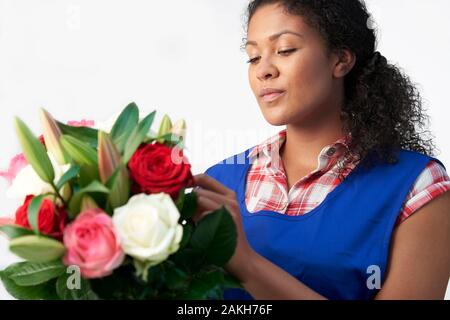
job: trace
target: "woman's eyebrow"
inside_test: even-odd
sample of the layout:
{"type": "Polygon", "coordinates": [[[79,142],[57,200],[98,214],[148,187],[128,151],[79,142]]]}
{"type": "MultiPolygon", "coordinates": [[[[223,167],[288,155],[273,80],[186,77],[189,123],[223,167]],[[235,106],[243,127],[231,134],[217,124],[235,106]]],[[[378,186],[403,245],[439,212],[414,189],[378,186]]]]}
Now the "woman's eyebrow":
{"type": "MultiPolygon", "coordinates": [[[[292,31],[288,30],[284,30],[280,32],[279,32],[268,37],[269,41],[273,41],[278,38],[282,35],[287,34],[292,34],[297,36],[303,38],[303,35],[299,33],[292,31]]],[[[257,42],[255,41],[247,40],[245,43],[244,47],[246,47],[250,45],[254,46],[258,46],[257,42]]],[[[244,40],[246,40],[245,37],[244,40]]]]}

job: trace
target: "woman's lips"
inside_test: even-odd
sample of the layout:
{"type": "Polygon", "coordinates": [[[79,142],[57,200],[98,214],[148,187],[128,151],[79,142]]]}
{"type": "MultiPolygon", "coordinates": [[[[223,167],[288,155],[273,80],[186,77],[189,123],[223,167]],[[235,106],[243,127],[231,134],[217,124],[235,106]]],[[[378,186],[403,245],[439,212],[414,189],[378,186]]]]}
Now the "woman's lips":
{"type": "Polygon", "coordinates": [[[281,92],[279,92],[267,94],[263,96],[262,97],[263,101],[268,102],[272,102],[276,100],[281,96],[285,94],[285,91],[281,92]]]}

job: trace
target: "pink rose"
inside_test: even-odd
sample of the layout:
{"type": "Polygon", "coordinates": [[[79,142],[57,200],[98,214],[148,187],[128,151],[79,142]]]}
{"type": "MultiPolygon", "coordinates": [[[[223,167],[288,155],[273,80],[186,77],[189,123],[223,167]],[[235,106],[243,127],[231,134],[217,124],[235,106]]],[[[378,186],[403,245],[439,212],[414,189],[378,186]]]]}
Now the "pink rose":
{"type": "Polygon", "coordinates": [[[97,278],[106,276],[112,273],[113,270],[122,264],[125,255],[120,245],[119,238],[115,230],[110,217],[100,209],[90,209],[81,213],[76,220],[67,226],[64,232],[64,244],[67,250],[64,259],[65,265],[76,265],[80,268],[82,276],[86,278],[97,278]]]}

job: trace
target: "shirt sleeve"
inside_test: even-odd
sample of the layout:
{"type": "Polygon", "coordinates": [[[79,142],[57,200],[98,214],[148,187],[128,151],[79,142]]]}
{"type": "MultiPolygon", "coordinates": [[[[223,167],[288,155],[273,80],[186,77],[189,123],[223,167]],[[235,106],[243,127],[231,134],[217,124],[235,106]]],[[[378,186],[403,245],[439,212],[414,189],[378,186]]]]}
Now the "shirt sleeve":
{"type": "Polygon", "coordinates": [[[450,179],[444,167],[435,161],[431,160],[416,180],[407,197],[406,198],[397,220],[397,225],[403,222],[415,212],[429,202],[445,192],[450,190],[450,179]]]}

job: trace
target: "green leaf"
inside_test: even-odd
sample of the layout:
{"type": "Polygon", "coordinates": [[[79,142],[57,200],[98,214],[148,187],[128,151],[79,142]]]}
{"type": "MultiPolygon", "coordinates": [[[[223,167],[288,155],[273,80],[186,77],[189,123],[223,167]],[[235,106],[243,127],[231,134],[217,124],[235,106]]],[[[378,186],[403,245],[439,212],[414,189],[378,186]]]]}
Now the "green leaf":
{"type": "MultiPolygon", "coordinates": [[[[166,270],[164,267],[164,263],[162,263],[157,265],[149,267],[147,270],[147,282],[153,287],[158,288],[162,286],[163,286],[166,281],[166,270]]],[[[134,263],[136,267],[136,259],[134,263]]]]}
{"type": "Polygon", "coordinates": [[[122,164],[120,164],[108,181],[107,186],[110,191],[108,197],[108,201],[111,207],[111,210],[124,205],[128,202],[130,194],[130,180],[127,168],[122,164]]]}
{"type": "MultiPolygon", "coordinates": [[[[56,286],[56,291],[58,295],[61,300],[97,300],[98,298],[96,294],[92,290],[89,281],[83,278],[80,275],[64,273],[57,279],[56,286]],[[72,277],[76,277],[78,276],[80,277],[78,280],[74,279],[74,283],[68,278],[72,277]],[[79,289],[75,286],[71,289],[71,285],[76,285],[77,280],[79,283],[79,289]]],[[[113,289],[118,289],[117,287],[113,289]]]]}
{"type": "Polygon", "coordinates": [[[196,229],[192,235],[190,245],[195,249],[203,253],[205,261],[218,266],[224,266],[234,254],[237,241],[237,236],[236,227],[230,213],[222,206],[221,208],[209,214],[199,222],[196,229]]]}
{"type": "Polygon", "coordinates": [[[210,272],[201,274],[196,277],[192,282],[187,293],[183,298],[186,299],[200,299],[204,300],[209,298],[213,295],[215,295],[217,290],[221,290],[224,279],[223,271],[218,270],[210,272]]]}
{"type": "Polygon", "coordinates": [[[205,263],[205,259],[203,253],[198,250],[192,248],[186,245],[181,251],[181,249],[172,255],[170,259],[178,265],[193,271],[200,269],[203,264],[205,263]]]}
{"type": "Polygon", "coordinates": [[[231,275],[232,274],[225,273],[224,276],[224,288],[229,289],[239,288],[243,288],[242,284],[240,283],[238,279],[231,275]]]}
{"type": "Polygon", "coordinates": [[[175,267],[169,267],[166,272],[165,278],[167,287],[172,290],[179,290],[187,287],[189,283],[189,277],[187,273],[180,269],[175,267]]]}
{"type": "Polygon", "coordinates": [[[71,199],[69,203],[70,218],[75,218],[75,217],[80,211],[81,202],[83,197],[86,193],[103,193],[107,194],[110,192],[109,189],[98,181],[92,181],[89,185],[81,189],[74,194],[71,199]]]}
{"type": "Polygon", "coordinates": [[[182,238],[180,242],[180,247],[179,251],[185,247],[188,244],[191,237],[193,230],[193,226],[190,224],[186,224],[188,225],[183,226],[183,234],[182,238]]]}
{"type": "Polygon", "coordinates": [[[179,192],[179,194],[176,200],[176,206],[179,212],[181,212],[183,207],[185,196],[185,188],[182,188],[179,192]]]}
{"type": "Polygon", "coordinates": [[[28,162],[34,170],[42,180],[49,183],[53,183],[55,175],[53,167],[45,148],[40,142],[33,134],[23,121],[16,117],[15,122],[16,131],[24,154],[24,155],[28,162]]]}
{"type": "Polygon", "coordinates": [[[3,225],[5,226],[0,226],[0,232],[2,232],[6,234],[9,238],[10,239],[12,239],[20,237],[27,235],[33,235],[34,233],[32,230],[26,229],[25,228],[14,225],[3,225]]]}
{"type": "Polygon", "coordinates": [[[92,128],[86,127],[78,127],[67,125],[57,121],[57,123],[59,127],[64,135],[68,135],[78,139],[78,140],[83,141],[89,144],[92,148],[97,148],[97,144],[98,142],[97,140],[98,130],[92,128]]]}
{"type": "Polygon", "coordinates": [[[117,119],[111,130],[110,134],[112,139],[117,147],[120,153],[122,153],[124,149],[128,139],[130,135],[137,126],[139,119],[139,110],[136,104],[132,102],[124,109],[117,119]]]}
{"type": "Polygon", "coordinates": [[[39,234],[39,230],[38,221],[40,208],[46,196],[47,195],[38,195],[40,196],[32,197],[34,198],[30,201],[29,206],[27,212],[27,216],[29,224],[36,234],[39,234]]]}
{"type": "Polygon", "coordinates": [[[9,278],[14,281],[17,285],[22,286],[32,286],[44,283],[52,279],[60,276],[65,271],[66,267],[60,260],[45,263],[25,262],[21,262],[11,265],[6,269],[9,275],[9,278]]]}
{"type": "Polygon", "coordinates": [[[16,284],[13,280],[9,278],[9,274],[4,271],[0,272],[0,277],[7,292],[12,296],[17,299],[22,300],[57,300],[59,299],[56,293],[56,279],[53,279],[45,283],[33,286],[20,286],[16,284]]]}
{"type": "Polygon", "coordinates": [[[134,300],[142,293],[143,286],[134,280],[135,272],[133,265],[127,266],[122,265],[122,266],[115,270],[114,273],[108,276],[89,280],[92,289],[100,299],[109,300],[134,300]]]}
{"type": "Polygon", "coordinates": [[[29,235],[10,240],[9,247],[11,252],[24,259],[33,262],[48,262],[53,261],[59,258],[64,255],[65,251],[64,245],[60,242],[56,240],[47,237],[35,235],[29,235]]]}
{"type": "Polygon", "coordinates": [[[155,117],[156,111],[154,111],[148,115],[134,128],[127,141],[125,146],[123,158],[122,162],[126,165],[136,150],[139,146],[144,140],[146,136],[149,131],[155,117]]]}
{"type": "Polygon", "coordinates": [[[80,168],[79,177],[78,181],[81,188],[88,186],[92,181],[100,179],[98,169],[98,167],[94,165],[82,165],[80,168]]]}
{"type": "Polygon", "coordinates": [[[67,135],[61,135],[60,141],[64,149],[67,153],[76,163],[80,165],[97,166],[97,151],[93,148],[87,143],[74,137],[67,135]]]}
{"type": "Polygon", "coordinates": [[[57,189],[59,190],[69,181],[74,178],[79,174],[80,170],[80,166],[76,165],[72,165],[59,180],[56,185],[57,189]]]}
{"type": "Polygon", "coordinates": [[[182,218],[188,220],[192,218],[192,216],[197,208],[197,195],[195,192],[191,192],[184,195],[184,199],[182,209],[180,210],[180,214],[182,218]]]}

